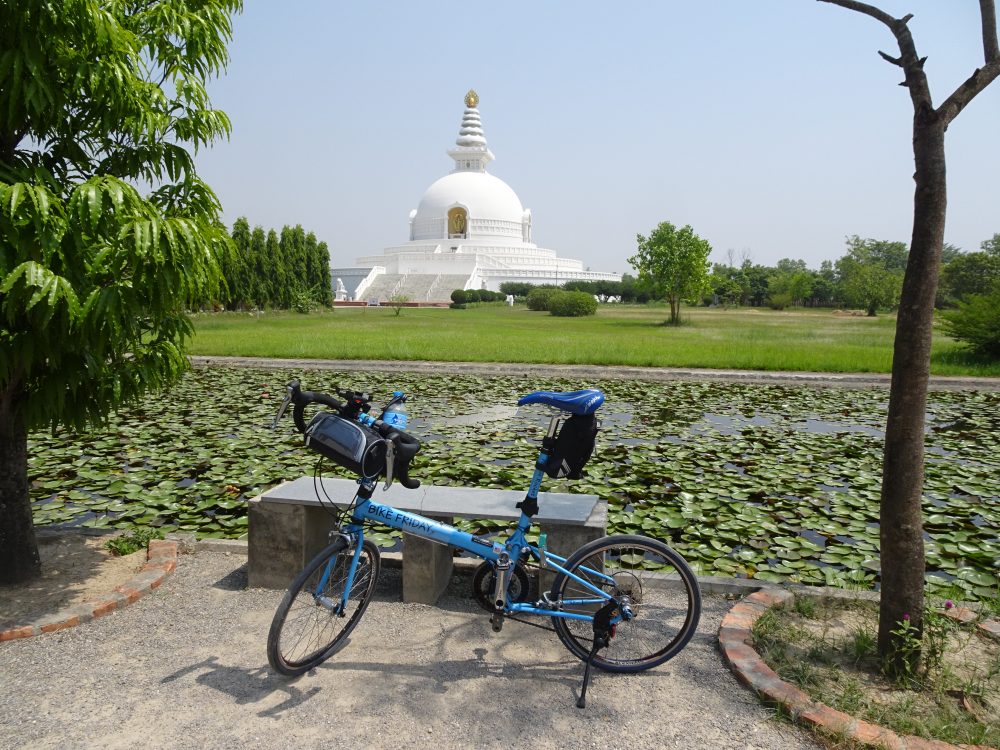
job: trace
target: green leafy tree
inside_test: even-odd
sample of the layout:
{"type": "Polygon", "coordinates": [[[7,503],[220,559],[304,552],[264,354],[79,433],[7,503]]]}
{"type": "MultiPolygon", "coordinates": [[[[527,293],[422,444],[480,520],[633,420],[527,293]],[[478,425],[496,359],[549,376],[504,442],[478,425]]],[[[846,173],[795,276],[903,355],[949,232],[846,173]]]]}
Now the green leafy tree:
{"type": "Polygon", "coordinates": [[[861,238],[855,235],[847,239],[848,253],[836,261],[842,293],[847,304],[864,309],[868,316],[875,316],[878,309],[895,307],[899,302],[906,265],[907,247],[905,243],[861,238]]]}
{"type": "Polygon", "coordinates": [[[670,222],[662,222],[653,230],[648,238],[637,234],[638,253],[628,259],[631,266],[637,270],[640,283],[648,285],[657,298],[666,298],[670,306],[670,324],[675,325],[680,322],[680,303],[682,299],[700,296],[707,286],[710,266],[707,260],[712,248],[707,241],[697,236],[689,225],[677,230],[670,222]]]}
{"type": "Polygon", "coordinates": [[[982,242],[980,246],[981,250],[995,258],[1000,259],[1000,233],[995,233],[991,238],[982,242]]]}
{"type": "Polygon", "coordinates": [[[813,273],[808,270],[803,260],[780,259],[776,267],[776,273],[769,280],[768,288],[773,307],[776,299],[786,300],[786,304],[797,305],[803,305],[812,293],[813,283],[813,273]]]}
{"type": "Polygon", "coordinates": [[[232,14],[241,8],[240,0],[204,0],[195,3],[20,0],[0,3],[0,376],[0,582],[26,581],[41,572],[27,485],[27,434],[33,428],[80,427],[101,422],[110,410],[176,380],[186,367],[183,345],[192,330],[184,309],[217,293],[219,273],[216,257],[231,241],[219,220],[220,206],[212,190],[197,177],[191,152],[230,132],[228,117],[211,108],[204,84],[227,64],[232,14]],[[144,194],[136,185],[155,186],[144,194]]]}
{"type": "Polygon", "coordinates": [[[743,297],[743,304],[758,307],[763,305],[770,295],[769,281],[773,273],[769,268],[758,264],[754,264],[749,260],[745,260],[741,266],[740,274],[737,278],[741,286],[743,297]]]}
{"type": "Polygon", "coordinates": [[[271,270],[267,265],[267,256],[266,237],[262,228],[257,226],[250,235],[246,257],[246,265],[249,270],[248,277],[248,300],[259,310],[264,308],[271,293],[271,270]]]}
{"type": "Polygon", "coordinates": [[[941,296],[947,300],[960,301],[974,295],[988,294],[1000,280],[1000,252],[996,255],[983,251],[959,255],[943,268],[941,282],[941,296]]]}
{"type": "Polygon", "coordinates": [[[252,289],[254,276],[251,243],[251,234],[248,221],[242,216],[235,221],[231,234],[234,248],[227,263],[222,268],[227,291],[227,308],[235,310],[246,306],[252,297],[252,289]]]}
{"type": "Polygon", "coordinates": [[[273,229],[268,231],[265,245],[266,261],[270,280],[268,298],[268,304],[279,309],[288,309],[291,305],[291,295],[292,291],[289,279],[287,266],[277,232],[273,229]]]}

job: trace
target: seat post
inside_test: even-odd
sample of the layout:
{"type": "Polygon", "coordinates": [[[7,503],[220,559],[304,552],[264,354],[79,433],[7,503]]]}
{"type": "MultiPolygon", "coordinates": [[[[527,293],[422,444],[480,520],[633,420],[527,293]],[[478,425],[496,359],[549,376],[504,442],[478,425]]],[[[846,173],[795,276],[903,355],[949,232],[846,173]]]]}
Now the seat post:
{"type": "Polygon", "coordinates": [[[555,443],[555,438],[559,425],[563,418],[561,414],[551,417],[548,430],[542,441],[542,447],[538,455],[532,480],[524,500],[517,503],[515,507],[522,510],[522,516],[519,525],[525,532],[530,526],[531,518],[538,513],[538,504],[537,500],[542,481],[544,477],[547,460],[555,443]]]}

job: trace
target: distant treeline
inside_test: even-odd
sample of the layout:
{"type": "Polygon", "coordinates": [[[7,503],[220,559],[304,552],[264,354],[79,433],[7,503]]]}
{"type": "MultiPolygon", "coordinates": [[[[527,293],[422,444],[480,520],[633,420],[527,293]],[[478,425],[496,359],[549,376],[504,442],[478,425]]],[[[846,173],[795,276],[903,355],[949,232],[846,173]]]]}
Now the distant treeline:
{"type": "MultiPolygon", "coordinates": [[[[784,308],[799,306],[809,307],[860,308],[872,316],[880,309],[894,309],[898,303],[909,250],[905,243],[852,237],[847,239],[847,253],[835,261],[823,261],[818,270],[809,269],[803,260],[783,259],[773,266],[755,264],[750,259],[713,265],[702,294],[687,302],[706,305],[784,308]]],[[[942,251],[940,284],[936,303],[939,308],[953,308],[973,296],[986,294],[1000,285],[1000,233],[982,243],[978,252],[965,252],[947,243],[942,251]]],[[[619,296],[624,303],[644,303],[654,299],[652,293],[635,278],[626,273],[620,282],[602,281],[573,281],[563,284],[562,289],[586,292],[593,295],[619,296]]],[[[500,285],[501,293],[525,297],[536,287],[530,283],[508,282],[500,285]]]]}
{"type": "Polygon", "coordinates": [[[221,259],[222,272],[225,283],[218,301],[227,310],[258,308],[296,309],[304,311],[315,305],[331,305],[332,295],[328,245],[310,232],[306,232],[301,225],[283,227],[280,233],[257,226],[251,231],[247,218],[241,217],[235,221],[231,234],[235,247],[233,254],[221,259]]]}

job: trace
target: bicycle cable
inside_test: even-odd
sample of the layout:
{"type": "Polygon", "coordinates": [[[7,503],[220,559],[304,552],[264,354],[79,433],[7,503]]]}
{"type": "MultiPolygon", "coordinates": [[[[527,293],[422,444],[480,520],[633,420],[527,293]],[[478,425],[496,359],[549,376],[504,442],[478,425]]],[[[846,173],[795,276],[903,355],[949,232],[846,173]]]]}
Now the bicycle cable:
{"type": "Polygon", "coordinates": [[[336,504],[327,492],[325,486],[322,481],[322,467],[325,459],[321,456],[318,460],[313,473],[313,477],[314,491],[321,507],[334,519],[335,525],[339,528],[342,524],[345,515],[352,511],[356,500],[354,500],[342,511],[337,508],[336,504]]]}

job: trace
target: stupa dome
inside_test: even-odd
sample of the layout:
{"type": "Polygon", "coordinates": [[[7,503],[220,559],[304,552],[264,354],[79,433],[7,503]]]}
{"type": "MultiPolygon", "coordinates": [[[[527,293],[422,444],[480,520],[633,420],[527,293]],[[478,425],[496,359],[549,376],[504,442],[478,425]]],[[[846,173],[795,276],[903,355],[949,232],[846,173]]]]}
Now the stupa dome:
{"type": "Polygon", "coordinates": [[[433,183],[426,191],[421,199],[415,216],[417,220],[446,218],[449,209],[459,205],[466,209],[470,217],[488,220],[521,223],[524,211],[522,204],[513,189],[502,180],[486,172],[457,171],[444,176],[433,183]]]}

